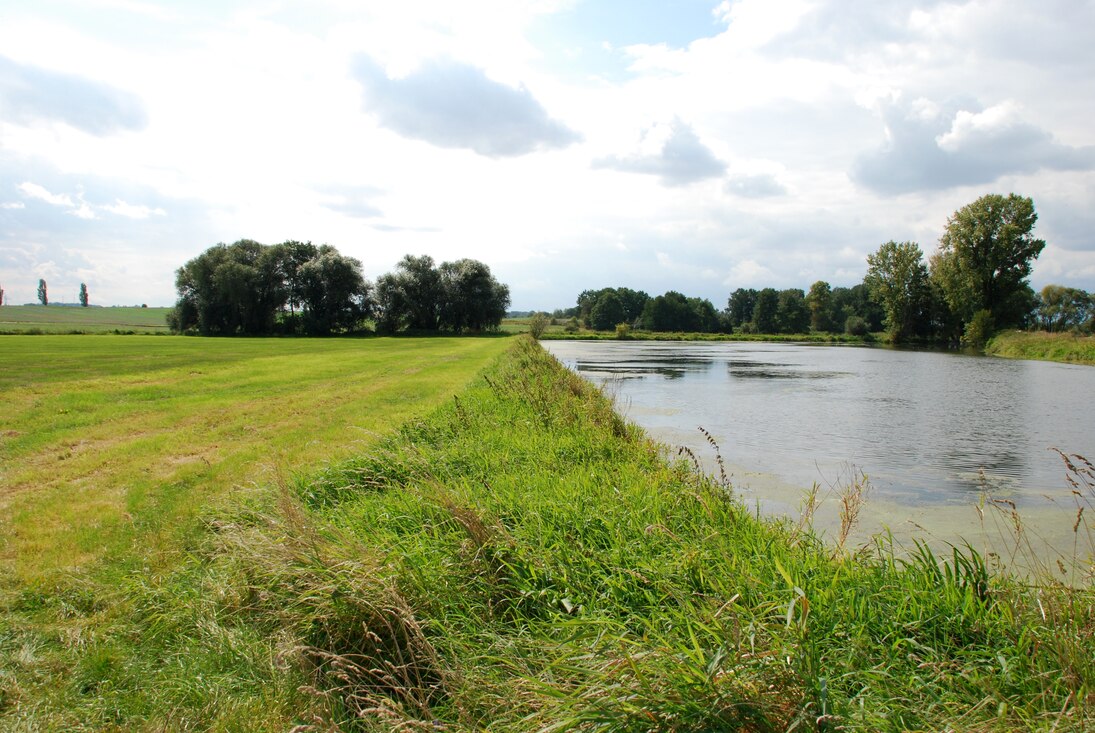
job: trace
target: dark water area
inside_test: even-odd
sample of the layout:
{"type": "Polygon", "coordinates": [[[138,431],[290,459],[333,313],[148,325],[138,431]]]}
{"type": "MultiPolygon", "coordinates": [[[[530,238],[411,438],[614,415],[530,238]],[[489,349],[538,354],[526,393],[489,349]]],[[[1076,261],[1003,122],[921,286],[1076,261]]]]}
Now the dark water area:
{"type": "Polygon", "coordinates": [[[713,451],[698,428],[703,427],[716,441],[736,487],[766,510],[793,514],[805,489],[816,483],[833,494],[857,472],[867,474],[871,487],[868,515],[872,530],[912,523],[949,539],[974,533],[968,523],[979,518],[972,508],[986,496],[1013,502],[1029,517],[1068,526],[1077,509],[1061,459],[1051,447],[1095,458],[1095,368],[938,352],[842,346],[759,343],[595,342],[550,341],[543,344],[557,359],[615,395],[619,409],[656,439],[671,446],[687,446],[712,466],[713,451]]]}

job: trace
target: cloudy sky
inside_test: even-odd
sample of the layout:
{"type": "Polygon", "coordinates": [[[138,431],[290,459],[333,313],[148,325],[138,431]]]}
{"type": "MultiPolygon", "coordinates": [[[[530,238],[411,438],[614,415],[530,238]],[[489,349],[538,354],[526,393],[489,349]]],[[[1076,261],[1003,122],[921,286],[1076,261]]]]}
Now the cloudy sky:
{"type": "Polygon", "coordinates": [[[624,285],[657,294],[673,289],[710,299],[721,308],[734,287],[804,287],[819,279],[846,286],[862,280],[866,255],[887,240],[913,240],[930,255],[951,212],[989,192],[1032,196],[1040,216],[1036,233],[1047,242],[1031,284],[1062,283],[1095,290],[1095,0],[729,0],[526,0],[288,1],[0,0],[0,282],[11,303],[33,302],[39,277],[48,281],[52,300],[74,300],[80,283],[87,282],[93,304],[174,303],[174,269],[213,244],[250,238],[269,243],[293,239],[328,243],[361,260],[370,279],[387,271],[406,253],[482,259],[511,290],[514,309],[569,307],[582,289],[624,285]]]}

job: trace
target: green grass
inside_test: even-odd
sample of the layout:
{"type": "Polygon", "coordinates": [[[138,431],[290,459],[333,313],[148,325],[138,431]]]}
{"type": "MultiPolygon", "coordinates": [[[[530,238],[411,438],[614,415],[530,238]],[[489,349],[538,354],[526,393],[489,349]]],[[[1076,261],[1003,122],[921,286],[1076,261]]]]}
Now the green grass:
{"type": "MultiPolygon", "coordinates": [[[[311,476],[258,476],[267,487],[206,508],[183,536],[171,563],[112,572],[113,597],[77,575],[50,594],[25,585],[8,607],[16,624],[0,627],[0,729],[285,730],[303,724],[310,730],[591,731],[796,730],[1080,730],[1095,725],[1095,597],[1088,577],[1070,588],[1045,579],[1033,584],[991,572],[985,559],[966,547],[936,556],[922,546],[902,557],[885,538],[855,552],[824,545],[805,528],[761,520],[734,498],[732,489],[671,462],[592,387],[551,359],[531,339],[474,340],[480,350],[509,349],[458,394],[311,476]]],[[[1088,503],[1095,498],[1095,469],[1077,459],[1073,474],[1088,503]]]]}
{"type": "Polygon", "coordinates": [[[203,536],[200,516],[264,485],[365,449],[381,435],[459,392],[473,375],[506,347],[503,339],[210,339],[138,336],[42,336],[0,337],[6,368],[0,372],[0,398],[4,407],[0,457],[0,729],[41,726],[47,729],[99,728],[79,717],[84,694],[72,688],[83,672],[99,676],[114,664],[149,662],[135,645],[146,628],[132,625],[134,597],[125,590],[132,577],[156,577],[175,569],[195,536],[203,536]]]}
{"type": "Polygon", "coordinates": [[[989,341],[985,349],[986,354],[1011,358],[1041,360],[1091,365],[1095,365],[1095,336],[1082,336],[1070,333],[1006,331],[995,335],[989,341]]]}
{"type": "Polygon", "coordinates": [[[136,307],[86,307],[26,305],[0,307],[0,334],[25,333],[169,333],[165,316],[172,309],[161,307],[148,308],[136,307]]]}

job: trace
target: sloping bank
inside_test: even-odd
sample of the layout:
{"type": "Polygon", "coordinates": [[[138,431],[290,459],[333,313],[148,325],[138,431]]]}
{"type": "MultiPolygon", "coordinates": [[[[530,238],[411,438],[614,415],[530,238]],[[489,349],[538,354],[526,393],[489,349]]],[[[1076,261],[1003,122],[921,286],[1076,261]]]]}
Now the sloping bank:
{"type": "Polygon", "coordinates": [[[624,423],[602,395],[523,336],[475,385],[425,420],[407,425],[375,450],[283,491],[277,514],[246,512],[222,522],[206,563],[221,585],[213,601],[218,624],[258,630],[279,647],[279,664],[307,681],[300,721],[316,729],[413,730],[738,730],[1077,729],[1095,724],[1095,624],[1091,588],[1029,587],[992,575],[973,552],[896,559],[884,541],[857,557],[833,552],[808,533],[757,519],[723,487],[671,462],[634,427],[624,423]]]}

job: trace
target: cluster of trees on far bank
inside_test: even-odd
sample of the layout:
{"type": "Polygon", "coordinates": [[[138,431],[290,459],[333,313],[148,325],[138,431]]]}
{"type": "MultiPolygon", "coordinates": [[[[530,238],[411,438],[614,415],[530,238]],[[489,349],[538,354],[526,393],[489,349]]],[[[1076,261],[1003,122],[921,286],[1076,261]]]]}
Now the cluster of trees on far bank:
{"type": "Polygon", "coordinates": [[[436,265],[432,257],[405,255],[393,272],[380,276],[374,286],[364,276],[360,260],[340,254],[333,246],[291,241],[268,246],[252,240],[241,240],[229,245],[217,243],[176,271],[177,303],[168,316],[168,324],[175,332],[195,332],[204,335],[259,335],[282,334],[323,335],[359,332],[373,328],[382,333],[405,331],[481,332],[498,328],[510,302],[508,287],[496,281],[485,264],[468,258],[436,265]]]}
{"type": "Polygon", "coordinates": [[[1052,330],[1072,329],[1090,332],[1095,328],[1095,298],[1082,290],[1049,284],[1037,295],[1026,281],[1046,242],[1032,235],[1037,216],[1030,197],[985,195],[951,215],[937,249],[927,261],[918,243],[889,241],[867,257],[867,272],[863,282],[851,287],[832,287],[825,281],[815,282],[809,289],[739,288],[730,293],[726,309],[718,312],[710,301],[671,292],[656,297],[626,288],[589,289],[578,296],[577,308],[556,312],[556,317],[570,317],[590,328],[604,330],[626,323],[626,328],[666,331],[785,334],[816,332],[839,332],[862,336],[881,331],[893,342],[924,341],[981,345],[995,329],[1036,326],[1052,330]]]}

